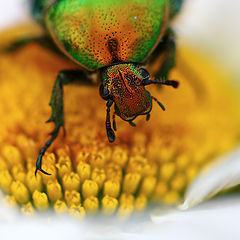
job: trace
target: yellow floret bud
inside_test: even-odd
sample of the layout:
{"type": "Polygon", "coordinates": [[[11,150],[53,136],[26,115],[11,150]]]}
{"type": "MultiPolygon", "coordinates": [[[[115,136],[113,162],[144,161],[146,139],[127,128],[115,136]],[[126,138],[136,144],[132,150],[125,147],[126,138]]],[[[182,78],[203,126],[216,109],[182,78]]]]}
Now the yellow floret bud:
{"type": "Polygon", "coordinates": [[[10,193],[10,188],[12,181],[12,177],[9,172],[8,170],[2,170],[4,171],[0,171],[0,185],[3,190],[7,193],[10,193]]]}
{"type": "Polygon", "coordinates": [[[129,173],[125,175],[123,183],[123,192],[133,194],[135,193],[137,188],[139,184],[141,179],[141,175],[137,173],[129,173]]]}
{"type": "Polygon", "coordinates": [[[82,183],[83,182],[85,181],[85,180],[90,178],[91,174],[91,168],[90,164],[83,162],[79,162],[77,166],[77,172],[80,177],[82,183]]]}
{"type": "Polygon", "coordinates": [[[105,182],[104,185],[104,195],[107,195],[111,197],[116,198],[119,196],[120,190],[120,182],[118,181],[109,180],[105,182]]]}
{"type": "Polygon", "coordinates": [[[54,203],[53,207],[55,211],[55,212],[59,213],[63,213],[67,212],[68,208],[65,202],[60,200],[58,200],[54,203]]]}
{"type": "Polygon", "coordinates": [[[36,191],[38,190],[34,191],[32,196],[34,204],[35,205],[37,209],[41,210],[45,210],[49,207],[48,198],[46,194],[38,191],[36,191]]]}
{"type": "Polygon", "coordinates": [[[171,186],[173,190],[180,191],[182,191],[186,186],[186,176],[183,174],[179,174],[181,173],[177,174],[176,177],[175,175],[171,182],[171,186]]]}
{"type": "Polygon", "coordinates": [[[196,176],[198,171],[198,167],[196,165],[192,165],[190,166],[186,169],[186,173],[187,179],[190,183],[191,182],[195,176],[196,176]]]}
{"type": "Polygon", "coordinates": [[[81,198],[80,193],[74,190],[70,191],[66,190],[64,196],[64,197],[66,201],[69,206],[72,205],[79,205],[81,202],[81,198]]]}
{"type": "Polygon", "coordinates": [[[70,152],[69,146],[66,145],[62,148],[58,148],[56,151],[57,156],[60,158],[61,157],[65,157],[69,156],[70,152]]]}
{"type": "Polygon", "coordinates": [[[179,193],[175,191],[172,190],[172,191],[167,192],[164,197],[163,200],[164,203],[168,205],[170,205],[177,204],[180,199],[179,193]]]}
{"type": "Polygon", "coordinates": [[[18,148],[15,147],[11,145],[5,145],[2,150],[2,155],[6,160],[9,166],[13,166],[22,162],[22,159],[21,154],[18,148]]]}
{"type": "Polygon", "coordinates": [[[78,152],[76,157],[76,161],[77,163],[84,162],[86,163],[89,159],[90,157],[90,152],[87,148],[87,150],[83,150],[78,152]]]}
{"type": "Polygon", "coordinates": [[[176,168],[174,163],[168,162],[170,163],[166,163],[161,166],[160,171],[160,175],[161,179],[168,181],[173,175],[175,171],[176,168]]]}
{"type": "Polygon", "coordinates": [[[19,181],[23,183],[25,183],[25,179],[26,175],[24,168],[22,164],[18,164],[14,166],[13,166],[11,171],[12,173],[12,177],[13,175],[14,179],[19,181]]]}
{"type": "Polygon", "coordinates": [[[175,161],[178,169],[181,170],[185,170],[187,167],[189,163],[190,157],[186,154],[181,155],[177,156],[177,157],[175,161]]]}
{"type": "Polygon", "coordinates": [[[62,196],[62,190],[61,186],[57,181],[56,179],[54,182],[49,181],[47,184],[47,191],[48,197],[50,200],[50,201],[54,202],[62,198],[63,194],[62,196]]]}
{"type": "Polygon", "coordinates": [[[18,181],[13,181],[11,185],[11,192],[15,198],[17,202],[22,204],[27,203],[30,199],[29,193],[27,188],[26,187],[22,182],[18,181]]]}
{"type": "Polygon", "coordinates": [[[108,180],[115,180],[121,182],[122,180],[122,170],[119,165],[116,164],[112,162],[108,164],[105,168],[106,175],[108,180]]]}
{"type": "Polygon", "coordinates": [[[145,194],[143,195],[149,196],[151,195],[155,187],[156,183],[156,178],[151,176],[147,176],[149,177],[145,177],[142,182],[141,185],[140,189],[140,193],[145,194]]]}
{"type": "Polygon", "coordinates": [[[95,154],[94,152],[90,158],[90,162],[91,166],[95,167],[102,168],[105,166],[106,159],[104,153],[102,152],[96,152],[95,154]]]}
{"type": "Polygon", "coordinates": [[[109,146],[105,146],[99,151],[103,153],[101,154],[104,154],[106,161],[110,160],[112,157],[112,148],[109,146]]]}
{"type": "Polygon", "coordinates": [[[143,167],[142,174],[144,176],[155,176],[157,175],[158,167],[156,162],[151,162],[147,164],[143,167]]]}
{"type": "Polygon", "coordinates": [[[99,203],[98,198],[92,196],[90,197],[85,199],[83,203],[84,208],[88,211],[86,212],[92,213],[96,213],[99,207],[99,203]]]}
{"type": "Polygon", "coordinates": [[[60,156],[57,165],[56,163],[56,167],[58,170],[58,175],[62,178],[66,173],[70,173],[72,170],[72,166],[71,159],[67,156],[60,156]]]}
{"type": "Polygon", "coordinates": [[[42,164],[45,165],[55,165],[56,161],[56,158],[54,153],[50,153],[46,152],[42,159],[42,164]]]}
{"type": "Polygon", "coordinates": [[[8,170],[8,168],[7,164],[4,159],[0,156],[0,171],[4,170],[8,170]]]}
{"type": "Polygon", "coordinates": [[[26,175],[26,184],[31,193],[33,193],[35,190],[42,191],[43,186],[42,181],[42,176],[39,174],[38,173],[35,177],[35,168],[33,167],[29,169],[26,175]]]}
{"type": "Polygon", "coordinates": [[[112,158],[113,162],[117,163],[117,164],[123,168],[126,164],[128,160],[128,151],[118,146],[117,148],[116,146],[112,154],[112,158]]]}
{"type": "Polygon", "coordinates": [[[134,206],[129,204],[120,204],[118,211],[118,216],[124,219],[130,216],[132,213],[134,209],[134,206]]]}
{"type": "Polygon", "coordinates": [[[91,180],[85,180],[82,186],[82,192],[83,196],[85,199],[91,196],[97,196],[99,188],[98,189],[98,185],[95,181],[91,180]]]}
{"type": "Polygon", "coordinates": [[[34,214],[34,209],[31,202],[28,202],[28,203],[21,206],[21,212],[26,216],[33,216],[34,214]]]}
{"type": "Polygon", "coordinates": [[[158,159],[162,162],[167,162],[172,159],[175,154],[176,150],[177,150],[177,146],[174,144],[176,144],[172,138],[171,143],[172,144],[167,144],[167,145],[160,148],[159,147],[157,148],[158,152],[158,159]]]}
{"type": "Polygon", "coordinates": [[[97,183],[99,187],[99,189],[101,189],[105,180],[106,180],[106,175],[104,169],[94,168],[92,172],[92,174],[91,179],[97,183]]]}
{"type": "Polygon", "coordinates": [[[102,199],[102,205],[103,213],[107,215],[110,215],[114,213],[118,205],[118,200],[116,198],[112,197],[111,197],[107,195],[108,196],[104,196],[102,199]]]}
{"type": "Polygon", "coordinates": [[[145,167],[147,163],[148,162],[146,158],[140,155],[136,155],[136,156],[130,158],[129,161],[127,168],[128,173],[129,172],[132,172],[142,174],[145,167]]]}
{"type": "Polygon", "coordinates": [[[134,156],[141,155],[145,155],[146,151],[146,146],[144,145],[139,144],[137,145],[133,145],[131,149],[131,155],[134,156]]]}
{"type": "Polygon", "coordinates": [[[159,200],[160,199],[166,194],[168,190],[168,186],[166,182],[164,181],[161,181],[157,182],[153,195],[153,197],[155,200],[159,200]]]}
{"type": "Polygon", "coordinates": [[[78,205],[73,205],[75,204],[71,205],[69,209],[69,213],[73,216],[81,218],[84,218],[86,214],[85,210],[80,204],[78,205]]]}
{"type": "Polygon", "coordinates": [[[133,205],[135,199],[133,195],[131,194],[122,193],[119,199],[120,206],[121,205],[133,205]]]}
{"type": "Polygon", "coordinates": [[[134,205],[135,205],[135,209],[138,211],[141,211],[145,209],[147,205],[147,197],[145,195],[141,194],[136,198],[134,205]]]}
{"type": "Polygon", "coordinates": [[[63,186],[64,190],[74,190],[78,191],[80,187],[80,178],[78,174],[77,173],[71,172],[72,173],[68,173],[64,175],[63,180],[63,186]]]}
{"type": "Polygon", "coordinates": [[[163,148],[162,143],[162,139],[158,137],[154,137],[151,141],[151,144],[149,144],[148,143],[146,156],[148,159],[155,160],[159,161],[159,149],[162,149],[163,148]]]}

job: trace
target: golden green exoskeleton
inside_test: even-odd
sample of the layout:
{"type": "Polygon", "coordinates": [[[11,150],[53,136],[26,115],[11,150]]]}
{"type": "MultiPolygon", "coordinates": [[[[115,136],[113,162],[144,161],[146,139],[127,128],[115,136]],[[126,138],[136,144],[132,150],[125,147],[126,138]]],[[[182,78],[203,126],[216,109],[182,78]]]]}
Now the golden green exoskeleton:
{"type": "MultiPolygon", "coordinates": [[[[79,81],[88,83],[92,82],[91,77],[92,72],[98,73],[100,85],[100,96],[107,101],[106,126],[107,135],[110,142],[115,140],[114,130],[116,130],[115,114],[132,125],[136,125],[132,122],[138,115],[146,115],[146,119],[149,119],[153,100],[157,101],[161,108],[165,110],[163,105],[145,89],[145,85],[156,84],[163,84],[177,87],[179,82],[168,80],[168,75],[175,63],[175,43],[174,34],[170,27],[170,21],[181,9],[183,0],[30,0],[33,18],[46,29],[46,34],[43,38],[53,42],[59,50],[79,66],[79,70],[65,70],[60,72],[54,85],[50,104],[52,108],[52,114],[48,122],[55,122],[55,127],[50,138],[40,152],[36,164],[36,170],[48,174],[41,167],[42,158],[45,152],[57,136],[60,128],[64,125],[63,108],[63,86],[74,81],[79,81]],[[159,55],[164,56],[161,65],[153,80],[151,80],[147,70],[141,67],[147,64],[154,64],[159,55]],[[114,103],[113,125],[110,120],[110,108],[114,103]]],[[[24,43],[29,41],[20,41],[24,43]]]]}

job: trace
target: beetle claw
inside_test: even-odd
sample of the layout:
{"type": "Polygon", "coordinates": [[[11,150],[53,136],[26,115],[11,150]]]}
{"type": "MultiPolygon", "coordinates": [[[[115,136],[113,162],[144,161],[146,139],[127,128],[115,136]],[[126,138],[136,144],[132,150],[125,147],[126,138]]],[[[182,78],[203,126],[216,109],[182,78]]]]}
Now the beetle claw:
{"type": "Polygon", "coordinates": [[[108,129],[107,132],[109,142],[114,142],[115,140],[115,134],[113,130],[112,129],[108,129]]]}
{"type": "Polygon", "coordinates": [[[35,177],[36,175],[38,170],[44,174],[47,175],[51,175],[51,174],[47,172],[40,168],[36,168],[35,173],[35,177]]]}

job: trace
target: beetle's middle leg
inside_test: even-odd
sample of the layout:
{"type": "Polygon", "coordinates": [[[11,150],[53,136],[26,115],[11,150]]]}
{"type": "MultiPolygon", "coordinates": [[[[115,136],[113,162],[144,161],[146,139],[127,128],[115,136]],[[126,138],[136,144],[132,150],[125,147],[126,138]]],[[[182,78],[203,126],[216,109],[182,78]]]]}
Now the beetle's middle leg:
{"type": "Polygon", "coordinates": [[[148,68],[149,72],[155,76],[155,79],[162,79],[167,80],[170,72],[175,65],[176,49],[175,35],[172,29],[168,29],[163,37],[162,41],[159,43],[157,47],[152,54],[151,58],[149,60],[149,66],[148,68]]]}
{"type": "Polygon", "coordinates": [[[38,158],[37,157],[35,176],[38,170],[44,173],[45,174],[50,175],[41,168],[42,162],[42,158],[46,151],[47,150],[58,135],[59,131],[64,125],[63,103],[63,86],[73,82],[76,81],[80,81],[85,83],[86,84],[91,84],[91,81],[85,73],[81,71],[75,70],[66,70],[59,73],[52,90],[52,94],[49,106],[50,105],[52,109],[52,113],[50,118],[47,122],[47,123],[51,122],[55,122],[55,127],[53,131],[50,133],[51,137],[45,144],[43,148],[40,150],[38,158]]]}
{"type": "Polygon", "coordinates": [[[24,47],[29,44],[34,43],[36,43],[52,52],[56,53],[60,55],[63,55],[56,46],[52,40],[52,39],[47,36],[43,35],[38,35],[40,36],[28,36],[22,37],[13,42],[6,46],[0,46],[0,52],[4,52],[9,53],[14,52],[24,47]]]}

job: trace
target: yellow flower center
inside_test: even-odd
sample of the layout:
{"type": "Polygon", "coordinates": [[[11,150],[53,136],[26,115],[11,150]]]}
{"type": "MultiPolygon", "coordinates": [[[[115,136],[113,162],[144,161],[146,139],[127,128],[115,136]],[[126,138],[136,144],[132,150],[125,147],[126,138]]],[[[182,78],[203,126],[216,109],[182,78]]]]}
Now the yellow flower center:
{"type": "MultiPolygon", "coordinates": [[[[164,103],[167,112],[162,112],[158,106],[154,104],[150,121],[146,122],[144,117],[139,117],[135,120],[137,127],[133,128],[117,117],[117,138],[115,143],[109,144],[104,127],[105,117],[105,104],[98,94],[98,87],[91,87],[74,85],[65,87],[64,93],[65,125],[67,134],[64,138],[62,132],[43,158],[43,169],[53,175],[47,176],[40,173],[35,177],[35,162],[39,151],[47,139],[47,134],[53,126],[44,124],[45,120],[49,117],[51,110],[48,105],[52,87],[58,72],[64,69],[76,69],[75,65],[66,59],[55,54],[35,43],[28,45],[13,53],[0,53],[0,186],[6,194],[5,200],[19,204],[22,212],[27,215],[31,215],[37,210],[45,210],[51,207],[58,213],[68,213],[81,218],[88,214],[96,213],[100,208],[105,215],[115,214],[122,216],[129,216],[133,211],[143,211],[150,202],[169,204],[175,204],[179,202],[187,186],[202,167],[213,158],[235,147],[239,139],[239,122],[240,118],[238,100],[233,90],[228,86],[227,79],[220,73],[218,68],[212,67],[208,60],[187,49],[180,48],[178,53],[177,66],[171,73],[171,78],[180,81],[180,89],[149,87],[152,94],[164,103]]],[[[18,28],[0,35],[0,44],[5,45],[16,38],[23,30],[35,33],[31,28],[18,28]]]]}

